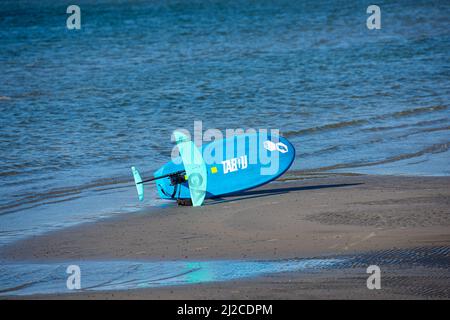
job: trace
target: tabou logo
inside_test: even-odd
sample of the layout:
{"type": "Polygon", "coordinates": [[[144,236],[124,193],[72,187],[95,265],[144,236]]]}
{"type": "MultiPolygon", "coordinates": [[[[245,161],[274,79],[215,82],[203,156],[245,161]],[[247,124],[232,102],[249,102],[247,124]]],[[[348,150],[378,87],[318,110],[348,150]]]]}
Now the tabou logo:
{"type": "Polygon", "coordinates": [[[236,158],[229,159],[224,161],[222,161],[224,175],[230,172],[234,172],[239,170],[240,169],[246,169],[248,166],[248,160],[247,155],[246,155],[236,158]]]}

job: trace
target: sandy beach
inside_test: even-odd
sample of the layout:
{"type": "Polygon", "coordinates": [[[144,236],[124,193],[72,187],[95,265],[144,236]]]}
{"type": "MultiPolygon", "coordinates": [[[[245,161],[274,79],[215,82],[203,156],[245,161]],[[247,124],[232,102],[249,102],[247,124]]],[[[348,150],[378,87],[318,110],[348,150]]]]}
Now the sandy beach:
{"type": "MultiPolygon", "coordinates": [[[[128,259],[163,260],[221,260],[225,259],[266,260],[317,257],[403,248],[438,247],[450,247],[450,177],[406,177],[351,175],[305,176],[298,178],[292,173],[282,181],[276,181],[265,186],[236,196],[210,200],[201,208],[170,206],[166,208],[141,211],[30,238],[2,248],[0,258],[10,261],[44,261],[128,259]]],[[[70,294],[43,296],[53,298],[178,298],[190,299],[215,298],[219,299],[244,298],[421,298],[433,297],[449,298],[448,282],[450,275],[449,268],[423,270],[412,265],[388,268],[391,281],[385,281],[384,290],[368,290],[365,285],[367,275],[363,267],[310,274],[295,272],[238,281],[163,288],[105,292],[82,292],[70,294]],[[415,283],[415,290],[405,290],[397,283],[404,283],[405,277],[415,283]],[[429,287],[434,290],[420,290],[429,287]]]]}

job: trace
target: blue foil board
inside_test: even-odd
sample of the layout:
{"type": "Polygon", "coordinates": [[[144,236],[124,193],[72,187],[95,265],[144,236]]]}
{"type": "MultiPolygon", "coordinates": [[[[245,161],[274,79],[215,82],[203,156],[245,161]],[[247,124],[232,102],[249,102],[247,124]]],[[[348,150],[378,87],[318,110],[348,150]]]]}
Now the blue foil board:
{"type": "MultiPolygon", "coordinates": [[[[210,198],[235,193],[257,187],[276,179],[289,169],[295,158],[295,148],[286,138],[268,134],[252,133],[235,136],[221,140],[217,140],[203,146],[200,150],[206,163],[207,177],[206,198],[210,198]]],[[[159,196],[164,199],[186,199],[191,197],[187,182],[174,186],[170,185],[170,178],[164,178],[156,181],[159,196]]],[[[184,166],[179,158],[169,162],[156,171],[154,175],[159,176],[183,170],[184,166]]]]}

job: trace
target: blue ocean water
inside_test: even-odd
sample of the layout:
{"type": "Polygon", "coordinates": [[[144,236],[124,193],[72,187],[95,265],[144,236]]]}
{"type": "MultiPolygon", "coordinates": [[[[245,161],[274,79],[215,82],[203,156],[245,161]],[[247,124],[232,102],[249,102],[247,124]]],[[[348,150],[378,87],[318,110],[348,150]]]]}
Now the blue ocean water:
{"type": "Polygon", "coordinates": [[[66,9],[73,1],[22,1],[2,0],[0,6],[0,243],[33,234],[115,213],[130,212],[155,203],[156,194],[141,205],[137,203],[134,187],[128,187],[131,180],[130,166],[135,165],[147,175],[168,160],[173,146],[170,142],[170,132],[180,127],[192,130],[195,119],[203,121],[203,128],[277,128],[296,146],[297,156],[293,168],[305,171],[336,171],[384,174],[449,175],[450,83],[450,3],[445,1],[379,1],[382,17],[381,30],[366,29],[368,1],[264,1],[183,1],[75,1],[81,8],[81,30],[68,30],[66,9]]]}

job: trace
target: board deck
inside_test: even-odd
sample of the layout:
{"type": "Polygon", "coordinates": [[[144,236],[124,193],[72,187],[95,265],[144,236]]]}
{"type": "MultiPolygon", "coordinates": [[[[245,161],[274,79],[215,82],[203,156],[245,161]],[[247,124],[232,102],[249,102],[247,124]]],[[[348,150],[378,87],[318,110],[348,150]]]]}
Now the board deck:
{"type": "MultiPolygon", "coordinates": [[[[199,149],[206,164],[207,183],[205,198],[211,198],[234,193],[254,188],[276,179],[289,169],[295,158],[295,147],[284,137],[267,134],[251,133],[231,137],[221,140],[217,140],[205,145],[199,149]]],[[[187,182],[175,186],[171,185],[169,178],[164,178],[156,181],[158,192],[162,199],[187,199],[191,197],[187,182]]],[[[153,174],[159,176],[185,169],[180,159],[174,159],[164,165],[153,174]]]]}

